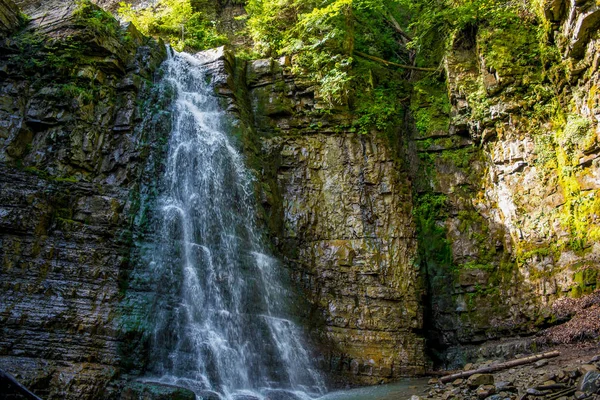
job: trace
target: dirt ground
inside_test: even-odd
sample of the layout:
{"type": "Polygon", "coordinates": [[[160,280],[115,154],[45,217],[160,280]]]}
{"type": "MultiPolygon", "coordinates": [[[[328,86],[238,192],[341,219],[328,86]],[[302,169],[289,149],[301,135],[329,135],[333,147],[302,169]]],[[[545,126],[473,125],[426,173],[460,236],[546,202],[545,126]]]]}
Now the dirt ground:
{"type": "MultiPolygon", "coordinates": [[[[430,385],[424,396],[413,396],[413,400],[424,398],[447,400],[452,399],[503,400],[542,400],[556,400],[585,399],[600,400],[600,290],[579,299],[564,299],[554,304],[554,314],[564,322],[540,332],[533,340],[540,353],[559,351],[558,357],[547,358],[523,365],[504,369],[494,372],[480,374],[453,380],[445,385],[435,378],[430,380],[430,385]]],[[[500,360],[488,360],[474,365],[470,364],[464,366],[464,370],[470,371],[500,363],[500,360]]],[[[531,354],[522,354],[515,358],[525,357],[531,354]]]]}

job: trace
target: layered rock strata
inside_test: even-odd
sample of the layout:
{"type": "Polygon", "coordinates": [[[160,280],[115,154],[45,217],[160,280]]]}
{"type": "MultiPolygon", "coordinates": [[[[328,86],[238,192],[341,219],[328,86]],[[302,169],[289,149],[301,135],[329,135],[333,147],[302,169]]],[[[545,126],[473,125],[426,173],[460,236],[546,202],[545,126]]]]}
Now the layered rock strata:
{"type": "Polygon", "coordinates": [[[406,174],[401,172],[386,140],[375,136],[365,136],[349,132],[339,126],[347,126],[352,116],[342,109],[327,116],[318,113],[325,105],[316,96],[311,82],[290,74],[286,66],[286,60],[255,60],[247,66],[246,79],[252,112],[262,151],[263,200],[279,249],[285,260],[292,268],[295,281],[307,294],[313,310],[310,319],[318,321],[316,328],[322,343],[325,368],[335,376],[361,383],[377,383],[401,376],[424,372],[424,343],[418,331],[422,328],[421,279],[416,261],[417,243],[411,211],[411,184],[406,174]]]}
{"type": "Polygon", "coordinates": [[[13,31],[18,28],[22,21],[21,20],[19,12],[19,9],[16,5],[12,0],[0,0],[0,39],[6,36],[13,31]]]}
{"type": "Polygon", "coordinates": [[[164,47],[141,36],[132,26],[122,27],[113,19],[94,8],[84,8],[62,2],[51,6],[43,17],[38,9],[24,9],[33,19],[30,26],[2,41],[0,53],[0,168],[2,179],[0,193],[0,368],[9,372],[44,399],[78,399],[111,398],[117,395],[107,385],[121,375],[121,337],[118,307],[126,286],[123,277],[128,268],[132,236],[132,216],[140,206],[135,188],[150,175],[143,169],[159,158],[161,135],[168,133],[168,115],[157,114],[140,129],[152,92],[154,71],[164,57],[164,47]]]}
{"type": "MultiPolygon", "coordinates": [[[[435,333],[431,344],[440,349],[453,345],[467,345],[505,336],[531,334],[556,321],[549,306],[558,298],[589,293],[598,286],[599,237],[598,168],[599,143],[598,44],[598,6],[590,2],[553,1],[545,3],[545,15],[554,32],[547,43],[539,44],[534,28],[512,27],[503,31],[490,28],[460,32],[445,59],[448,96],[451,107],[447,129],[430,132],[416,132],[413,142],[421,165],[412,175],[420,182],[418,198],[430,205],[428,209],[436,217],[421,225],[420,247],[428,277],[430,316],[427,321],[435,333]],[[542,65],[539,53],[555,49],[562,53],[550,64],[542,65]]],[[[451,351],[450,363],[462,364],[461,351],[451,351]]]]}

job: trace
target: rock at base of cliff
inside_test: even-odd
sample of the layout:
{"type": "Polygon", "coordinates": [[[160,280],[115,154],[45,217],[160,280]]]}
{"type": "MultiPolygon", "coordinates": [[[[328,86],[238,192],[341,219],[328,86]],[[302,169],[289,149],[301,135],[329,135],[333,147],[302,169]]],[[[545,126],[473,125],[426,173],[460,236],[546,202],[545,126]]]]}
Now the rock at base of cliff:
{"type": "Polygon", "coordinates": [[[121,396],[121,400],[195,400],[196,398],[195,394],[190,390],[184,388],[158,383],[152,383],[134,382],[127,385],[122,392],[121,396]]]}

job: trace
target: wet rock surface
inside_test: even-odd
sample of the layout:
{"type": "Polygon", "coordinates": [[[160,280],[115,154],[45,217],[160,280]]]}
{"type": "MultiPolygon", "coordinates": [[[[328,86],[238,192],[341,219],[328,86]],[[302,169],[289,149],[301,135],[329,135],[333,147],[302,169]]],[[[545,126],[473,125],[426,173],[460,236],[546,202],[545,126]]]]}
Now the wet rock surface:
{"type": "Polygon", "coordinates": [[[38,17],[44,4],[25,4],[23,10],[33,17],[31,24],[0,43],[0,173],[0,360],[0,366],[44,399],[74,399],[115,398],[117,392],[107,384],[120,376],[122,355],[119,304],[124,288],[123,276],[129,267],[133,216],[140,207],[135,194],[140,181],[147,178],[144,167],[160,150],[159,141],[165,121],[158,117],[141,132],[142,118],[139,106],[152,96],[152,82],[155,70],[165,55],[163,47],[139,35],[132,26],[122,28],[107,18],[107,24],[115,30],[99,31],[89,27],[84,16],[73,16],[74,7],[68,1],[57,5],[47,1],[46,18],[38,17]],[[123,42],[120,36],[126,34],[131,39],[123,42]]]}
{"type": "MultiPolygon", "coordinates": [[[[158,383],[136,382],[132,382],[123,389],[121,393],[120,400],[198,400],[198,397],[191,391],[187,389],[158,383]]],[[[200,400],[212,400],[212,398],[200,396],[200,400]]]]}
{"type": "Polygon", "coordinates": [[[416,235],[411,213],[411,185],[407,176],[400,171],[385,139],[354,134],[339,129],[340,125],[347,124],[351,117],[341,109],[327,117],[315,117],[315,111],[323,106],[310,83],[290,74],[285,58],[278,60],[255,60],[248,64],[245,76],[255,128],[261,137],[259,144],[262,154],[264,184],[260,188],[263,206],[284,260],[292,267],[293,278],[306,294],[312,310],[310,318],[316,322],[315,331],[323,347],[320,357],[323,367],[339,379],[343,377],[355,383],[372,384],[402,376],[424,372],[424,342],[417,332],[422,326],[422,309],[420,303],[421,277],[414,263],[416,255],[416,235]]]}

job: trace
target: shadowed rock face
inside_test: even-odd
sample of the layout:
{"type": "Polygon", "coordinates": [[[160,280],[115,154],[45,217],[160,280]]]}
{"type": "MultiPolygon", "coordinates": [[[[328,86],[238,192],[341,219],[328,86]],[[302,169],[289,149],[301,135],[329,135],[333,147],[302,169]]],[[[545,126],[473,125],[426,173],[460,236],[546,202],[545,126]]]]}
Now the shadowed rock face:
{"type": "MultiPolygon", "coordinates": [[[[552,321],[551,305],[558,298],[588,293],[598,287],[600,251],[597,239],[599,225],[596,202],[600,188],[598,165],[600,150],[598,143],[600,109],[598,105],[598,38],[596,29],[600,13],[595,2],[547,1],[545,10],[568,78],[557,75],[552,82],[531,76],[541,70],[535,62],[517,65],[518,58],[503,68],[493,64],[493,53],[511,48],[516,32],[462,32],[444,59],[451,107],[450,130],[428,137],[418,134],[413,139],[421,159],[434,158],[429,167],[434,179],[420,186],[422,190],[445,200],[445,214],[436,218],[437,224],[445,229],[444,240],[451,261],[442,267],[433,256],[426,261],[431,315],[428,324],[440,349],[459,344],[465,345],[518,334],[531,334],[552,321]],[[535,108],[550,104],[547,96],[531,96],[532,91],[544,87],[555,93],[565,120],[562,124],[536,114],[535,108]]],[[[455,366],[464,362],[465,351],[454,351],[447,361],[455,366]]],[[[422,248],[435,248],[427,243],[419,243],[422,248]]],[[[533,50],[537,44],[536,39],[528,43],[533,50]]]]}
{"type": "Polygon", "coordinates": [[[16,29],[20,24],[19,14],[19,10],[15,3],[11,0],[0,0],[0,38],[4,37],[16,29]]]}
{"type": "Polygon", "coordinates": [[[43,398],[52,399],[111,398],[114,394],[106,384],[118,377],[121,360],[118,304],[124,289],[122,278],[128,268],[132,234],[131,217],[138,208],[136,187],[146,178],[144,167],[162,149],[157,144],[162,126],[168,133],[168,119],[158,117],[141,131],[141,108],[152,95],[150,83],[155,69],[164,56],[164,48],[144,38],[129,26],[129,42],[121,42],[118,23],[113,32],[96,31],[72,15],[72,6],[45,3],[50,7],[44,19],[39,8],[33,14],[31,27],[3,41],[0,51],[0,174],[0,367],[9,372],[43,398]]]}

